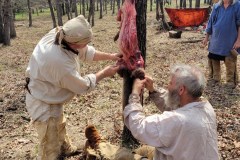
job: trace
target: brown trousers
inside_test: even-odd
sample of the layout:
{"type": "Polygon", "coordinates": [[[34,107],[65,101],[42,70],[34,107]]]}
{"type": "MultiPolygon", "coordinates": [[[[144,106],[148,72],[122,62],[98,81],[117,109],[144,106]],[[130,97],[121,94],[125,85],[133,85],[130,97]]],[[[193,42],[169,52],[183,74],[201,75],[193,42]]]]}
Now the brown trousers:
{"type": "MultiPolygon", "coordinates": [[[[234,83],[236,85],[238,82],[237,65],[237,56],[230,54],[230,56],[225,57],[225,61],[224,61],[226,68],[226,82],[229,83],[234,83]]],[[[220,82],[221,78],[221,71],[220,62],[219,60],[209,59],[208,58],[209,72],[209,77],[218,82],[220,82]]]]}

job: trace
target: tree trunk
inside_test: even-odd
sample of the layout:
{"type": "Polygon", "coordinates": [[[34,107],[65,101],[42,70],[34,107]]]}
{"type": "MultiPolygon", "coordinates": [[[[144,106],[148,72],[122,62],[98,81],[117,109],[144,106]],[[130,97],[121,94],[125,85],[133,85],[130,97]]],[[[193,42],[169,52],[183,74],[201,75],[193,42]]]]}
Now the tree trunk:
{"type": "Polygon", "coordinates": [[[70,16],[70,7],[69,0],[65,0],[65,10],[69,21],[71,19],[70,16]]]}
{"type": "Polygon", "coordinates": [[[166,21],[165,17],[163,4],[163,0],[160,0],[160,8],[161,12],[162,24],[163,29],[169,31],[170,29],[170,28],[167,22],[166,21]]]}
{"type": "Polygon", "coordinates": [[[55,1],[56,3],[57,17],[58,21],[58,26],[62,26],[63,25],[62,18],[62,13],[60,0],[57,0],[55,1]]]}
{"type": "Polygon", "coordinates": [[[82,13],[82,7],[81,9],[82,5],[81,7],[81,1],[83,0],[80,0],[79,5],[79,12],[80,16],[82,13]]]}
{"type": "Polygon", "coordinates": [[[107,0],[105,0],[105,12],[107,15],[107,4],[108,4],[107,0]]]}
{"type": "Polygon", "coordinates": [[[156,0],[156,20],[158,21],[160,18],[159,5],[160,5],[159,1],[161,0],[156,0]]]}
{"type": "Polygon", "coordinates": [[[3,38],[4,34],[3,31],[4,33],[3,20],[3,13],[2,4],[2,0],[0,0],[0,43],[3,43],[3,38]]]}
{"type": "Polygon", "coordinates": [[[3,20],[4,24],[3,37],[3,45],[8,45],[9,47],[10,43],[10,20],[11,22],[10,14],[11,0],[5,0],[4,3],[4,11],[3,15],[4,13],[3,20]]]}
{"type": "Polygon", "coordinates": [[[13,7],[11,4],[10,9],[10,38],[15,38],[16,36],[16,31],[14,22],[14,18],[13,14],[14,16],[13,11],[13,7]]]}
{"type": "Polygon", "coordinates": [[[112,10],[113,6],[113,0],[110,0],[110,10],[112,10]]]}
{"type": "Polygon", "coordinates": [[[189,0],[189,8],[192,8],[192,0],[189,0]]]}
{"type": "Polygon", "coordinates": [[[65,6],[63,2],[61,5],[62,11],[62,12],[63,17],[66,13],[65,10],[65,6]]]}
{"type": "Polygon", "coordinates": [[[100,17],[98,18],[102,19],[103,15],[103,6],[102,1],[104,0],[99,0],[100,4],[100,17]]]}
{"type": "Polygon", "coordinates": [[[53,28],[55,28],[57,26],[54,12],[52,5],[51,0],[48,0],[48,2],[50,10],[53,23],[53,28]]]}
{"type": "Polygon", "coordinates": [[[78,15],[77,6],[76,0],[73,0],[72,3],[72,11],[73,9],[75,13],[75,17],[79,16],[78,15]]]}
{"type": "Polygon", "coordinates": [[[85,18],[85,0],[82,0],[82,16],[83,14],[85,18]]]}
{"type": "Polygon", "coordinates": [[[182,6],[184,8],[186,8],[186,0],[183,0],[182,3],[183,3],[182,6]]]}
{"type": "Polygon", "coordinates": [[[115,13],[115,1],[117,0],[113,0],[112,11],[112,15],[116,14],[115,13]]]}
{"type": "Polygon", "coordinates": [[[121,0],[117,0],[118,11],[120,8],[120,3],[121,5],[120,1],[121,0]]]}
{"type": "MultiPolygon", "coordinates": [[[[145,64],[146,64],[146,19],[147,5],[147,1],[145,0],[136,0],[136,4],[135,5],[137,14],[136,18],[137,34],[139,48],[142,54],[145,64]]],[[[133,80],[130,76],[130,74],[127,70],[123,72],[123,110],[128,103],[128,102],[129,94],[130,96],[132,90],[133,80]]],[[[128,148],[136,148],[139,146],[139,142],[133,137],[131,133],[125,125],[124,126],[123,133],[122,138],[123,136],[123,145],[128,148]]],[[[141,97],[141,102],[143,99],[143,97],[141,97]]]]}
{"type": "Polygon", "coordinates": [[[89,9],[88,22],[90,23],[92,19],[92,23],[91,24],[93,28],[94,24],[94,11],[95,5],[94,0],[90,0],[90,5],[89,9]]]}
{"type": "Polygon", "coordinates": [[[200,0],[196,0],[195,8],[200,8],[200,0]]]}
{"type": "Polygon", "coordinates": [[[32,18],[31,5],[31,1],[29,0],[27,0],[28,7],[29,21],[29,27],[32,27],[32,18]]]}
{"type": "Polygon", "coordinates": [[[96,0],[96,5],[97,3],[96,9],[97,7],[96,11],[99,11],[99,0],[96,0]]]}
{"type": "Polygon", "coordinates": [[[153,6],[152,8],[153,4],[153,0],[150,0],[150,11],[154,10],[153,9],[153,6]]]}

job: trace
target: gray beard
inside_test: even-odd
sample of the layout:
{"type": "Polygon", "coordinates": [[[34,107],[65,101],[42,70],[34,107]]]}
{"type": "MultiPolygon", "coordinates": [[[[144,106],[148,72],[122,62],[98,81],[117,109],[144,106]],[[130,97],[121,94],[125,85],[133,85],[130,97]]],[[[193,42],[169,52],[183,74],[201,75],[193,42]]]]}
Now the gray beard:
{"type": "Polygon", "coordinates": [[[166,105],[173,110],[178,109],[180,106],[180,98],[177,92],[177,90],[172,90],[174,91],[168,91],[167,99],[166,101],[166,105]]]}

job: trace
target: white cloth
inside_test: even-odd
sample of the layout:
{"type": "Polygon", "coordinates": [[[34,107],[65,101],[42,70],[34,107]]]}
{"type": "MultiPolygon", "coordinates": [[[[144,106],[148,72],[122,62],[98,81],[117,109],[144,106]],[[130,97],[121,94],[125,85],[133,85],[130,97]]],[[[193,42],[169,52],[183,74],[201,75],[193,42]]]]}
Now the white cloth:
{"type": "Polygon", "coordinates": [[[150,116],[146,117],[144,113],[141,105],[135,96],[130,96],[129,100],[129,104],[125,108],[123,113],[124,115],[124,122],[131,132],[134,137],[144,143],[151,146],[155,146],[155,152],[154,159],[157,160],[215,160],[219,159],[218,156],[217,137],[216,116],[214,111],[211,105],[208,101],[202,102],[196,102],[190,103],[178,109],[170,111],[166,111],[161,114],[157,114],[150,116]]]}
{"type": "MultiPolygon", "coordinates": [[[[73,98],[74,94],[80,94],[85,93],[94,89],[96,84],[96,78],[95,74],[90,74],[83,77],[80,74],[80,60],[87,61],[92,61],[95,53],[95,49],[91,46],[87,46],[79,51],[79,54],[77,55],[68,50],[64,49],[59,45],[55,45],[54,42],[56,34],[54,29],[47,34],[42,38],[35,48],[29,62],[26,72],[26,76],[30,78],[30,82],[28,86],[31,92],[31,96],[28,95],[26,101],[27,109],[34,121],[35,120],[39,119],[47,120],[52,114],[46,114],[46,111],[52,110],[47,107],[53,106],[51,105],[62,106],[66,102],[73,98]],[[41,118],[41,116],[45,116],[41,118]]],[[[56,116],[55,113],[61,113],[62,107],[57,107],[58,111],[54,112],[53,116],[56,116]]]]}

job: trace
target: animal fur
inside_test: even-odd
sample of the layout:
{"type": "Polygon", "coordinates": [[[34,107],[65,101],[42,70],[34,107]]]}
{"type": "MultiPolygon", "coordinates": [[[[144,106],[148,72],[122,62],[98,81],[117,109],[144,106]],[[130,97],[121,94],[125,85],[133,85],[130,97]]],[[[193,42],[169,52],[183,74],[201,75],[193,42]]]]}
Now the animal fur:
{"type": "Polygon", "coordinates": [[[97,147],[101,140],[101,136],[100,135],[95,127],[96,126],[90,125],[85,129],[85,135],[87,139],[85,146],[85,148],[88,148],[89,146],[93,149],[97,147]]]}

